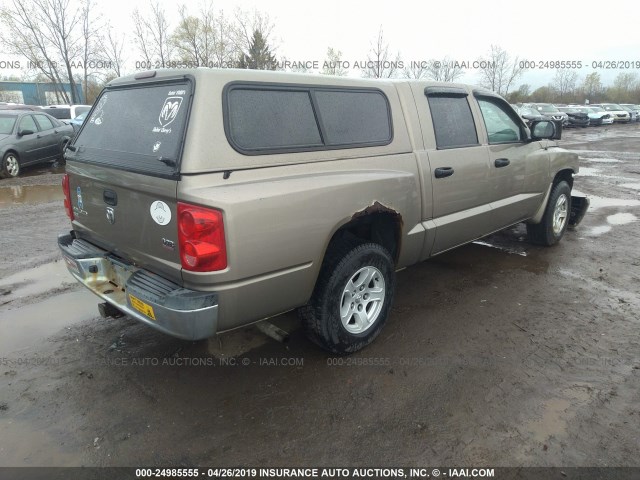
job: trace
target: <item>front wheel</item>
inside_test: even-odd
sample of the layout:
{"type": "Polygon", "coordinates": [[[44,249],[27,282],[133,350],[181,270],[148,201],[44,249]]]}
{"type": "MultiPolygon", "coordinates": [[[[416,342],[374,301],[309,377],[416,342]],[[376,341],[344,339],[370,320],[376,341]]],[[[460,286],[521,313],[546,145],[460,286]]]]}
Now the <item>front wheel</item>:
{"type": "Polygon", "coordinates": [[[17,177],[20,172],[20,165],[19,160],[17,154],[12,152],[8,152],[4,157],[2,161],[2,165],[0,167],[0,176],[5,178],[12,177],[17,177]]]}
{"type": "Polygon", "coordinates": [[[311,300],[308,305],[300,309],[300,315],[310,339],[323,348],[337,354],[346,354],[355,352],[363,348],[375,339],[383,327],[389,314],[395,290],[395,275],[394,262],[385,248],[375,243],[355,243],[345,240],[337,243],[328,253],[311,300]]]}
{"type": "Polygon", "coordinates": [[[548,246],[555,244],[561,239],[567,229],[571,207],[571,189],[569,185],[566,181],[562,181],[554,185],[550,194],[542,221],[538,224],[527,224],[527,231],[529,239],[532,243],[548,246]]]}

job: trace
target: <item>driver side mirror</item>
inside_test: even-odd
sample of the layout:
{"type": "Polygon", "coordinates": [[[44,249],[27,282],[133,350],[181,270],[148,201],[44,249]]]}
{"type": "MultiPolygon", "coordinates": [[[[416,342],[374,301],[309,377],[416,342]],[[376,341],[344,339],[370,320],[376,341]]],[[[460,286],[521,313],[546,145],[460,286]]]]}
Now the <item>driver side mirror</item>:
{"type": "Polygon", "coordinates": [[[34,131],[28,129],[18,130],[18,136],[30,135],[34,133],[34,131]]]}
{"type": "Polygon", "coordinates": [[[533,121],[530,127],[532,140],[555,139],[561,139],[562,125],[561,121],[556,122],[543,120],[543,121],[533,121]]]}

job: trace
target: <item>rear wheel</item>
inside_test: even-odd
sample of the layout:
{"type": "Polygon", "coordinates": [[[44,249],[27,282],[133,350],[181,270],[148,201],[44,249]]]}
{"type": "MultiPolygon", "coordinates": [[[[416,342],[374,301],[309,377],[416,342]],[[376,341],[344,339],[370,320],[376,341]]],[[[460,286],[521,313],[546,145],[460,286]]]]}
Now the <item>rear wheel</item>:
{"type": "Polygon", "coordinates": [[[381,331],[388,316],[393,299],[395,287],[395,275],[394,262],[386,249],[375,243],[363,243],[347,240],[340,240],[328,253],[311,300],[308,305],[300,309],[300,315],[310,339],[323,348],[337,354],[346,354],[358,351],[373,341],[381,331]]]}
{"type": "Polygon", "coordinates": [[[542,221],[538,224],[527,224],[527,231],[529,239],[532,243],[548,246],[555,244],[561,239],[567,229],[571,207],[571,189],[569,185],[566,181],[561,181],[553,186],[542,221]]]}
{"type": "Polygon", "coordinates": [[[8,152],[4,157],[2,161],[2,165],[0,167],[0,176],[7,178],[12,177],[17,177],[20,172],[20,165],[18,155],[12,152],[8,152]]]}

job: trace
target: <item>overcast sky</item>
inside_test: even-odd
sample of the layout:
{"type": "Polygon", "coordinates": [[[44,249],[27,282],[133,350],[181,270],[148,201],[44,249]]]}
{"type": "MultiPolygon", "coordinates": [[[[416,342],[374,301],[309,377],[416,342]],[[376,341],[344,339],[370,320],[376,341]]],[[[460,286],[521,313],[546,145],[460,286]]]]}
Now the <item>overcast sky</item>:
{"type": "MultiPolygon", "coordinates": [[[[381,2],[338,0],[311,2],[268,0],[214,0],[214,6],[232,15],[237,6],[250,11],[255,8],[268,14],[275,27],[271,40],[277,56],[300,61],[323,61],[329,45],[343,52],[343,61],[364,61],[381,25],[392,52],[400,52],[404,61],[448,57],[460,61],[471,61],[486,54],[491,44],[499,45],[513,56],[533,61],[557,60],[582,61],[587,67],[579,71],[581,78],[593,71],[590,64],[595,61],[618,60],[640,61],[640,0],[604,0],[585,2],[574,2],[566,0],[507,0],[415,2],[398,0],[381,2]]],[[[125,34],[129,42],[133,42],[131,14],[136,7],[145,12],[149,9],[149,0],[95,0],[104,17],[125,34]]],[[[524,75],[516,84],[529,83],[535,88],[550,82],[555,72],[535,69],[524,75]]],[[[179,2],[175,0],[160,0],[172,27],[177,23],[179,2]]],[[[610,82],[620,70],[596,69],[601,75],[605,84],[610,82]]],[[[141,59],[132,45],[126,52],[129,64],[141,59]]],[[[469,70],[460,81],[477,82],[476,72],[469,70]]],[[[188,1],[192,12],[197,11],[197,1],[188,1]]],[[[640,74],[640,68],[628,70],[640,74]]]]}
{"type": "MultiPolygon", "coordinates": [[[[582,77],[593,70],[591,66],[592,61],[619,60],[640,61],[640,0],[578,2],[565,0],[508,0],[413,2],[399,0],[382,2],[337,0],[315,2],[235,0],[216,0],[213,4],[231,15],[236,7],[247,9],[256,8],[267,13],[275,25],[274,38],[277,56],[294,60],[324,60],[329,45],[343,52],[343,60],[352,62],[365,60],[381,24],[392,51],[399,51],[404,61],[446,57],[461,61],[470,61],[486,54],[491,44],[499,45],[514,56],[534,61],[553,60],[583,61],[589,67],[579,71],[582,77]]],[[[530,83],[535,87],[548,84],[554,72],[533,70],[523,76],[518,83],[530,83]]],[[[121,8],[130,12],[137,7],[143,10],[148,8],[148,0],[126,0],[121,8]]],[[[177,15],[177,1],[161,0],[169,18],[175,22],[177,15]]],[[[621,70],[598,69],[604,81],[610,81],[621,70]]],[[[114,14],[114,23],[119,23],[125,13],[120,9],[109,8],[105,15],[114,14]]],[[[476,79],[476,72],[469,71],[462,80],[472,82],[476,79]]],[[[640,69],[633,68],[633,72],[640,74],[640,69]]]]}

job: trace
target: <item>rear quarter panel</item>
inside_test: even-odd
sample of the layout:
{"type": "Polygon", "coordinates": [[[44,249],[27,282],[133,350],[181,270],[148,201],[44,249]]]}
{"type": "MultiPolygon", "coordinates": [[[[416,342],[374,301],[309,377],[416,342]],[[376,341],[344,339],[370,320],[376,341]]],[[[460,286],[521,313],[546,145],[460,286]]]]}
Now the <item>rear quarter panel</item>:
{"type": "MultiPolygon", "coordinates": [[[[183,270],[184,287],[200,290],[214,290],[220,294],[220,330],[236,327],[237,318],[246,321],[256,320],[300,306],[310,298],[326,249],[333,234],[357,213],[377,202],[399,213],[402,218],[403,240],[411,228],[420,222],[420,194],[415,155],[410,153],[377,157],[357,158],[303,165],[295,165],[233,172],[226,181],[221,173],[186,176],[178,183],[178,200],[213,207],[223,210],[227,246],[228,266],[226,270],[214,273],[196,273],[183,270]]],[[[415,262],[422,247],[422,238],[416,236],[401,248],[399,265],[415,262]]]]}

